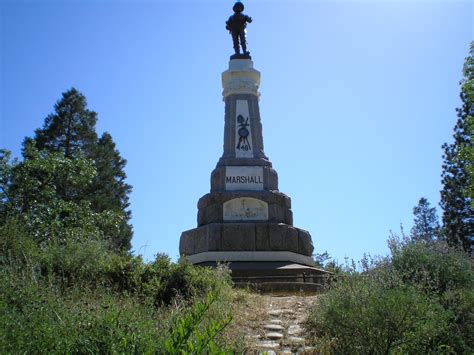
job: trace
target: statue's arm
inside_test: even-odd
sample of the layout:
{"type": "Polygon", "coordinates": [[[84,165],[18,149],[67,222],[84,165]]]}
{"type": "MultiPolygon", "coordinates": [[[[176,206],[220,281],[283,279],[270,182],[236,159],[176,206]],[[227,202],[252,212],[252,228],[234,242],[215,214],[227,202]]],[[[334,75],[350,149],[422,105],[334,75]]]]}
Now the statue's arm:
{"type": "Polygon", "coordinates": [[[252,18],[248,16],[246,16],[246,20],[249,24],[250,23],[252,22],[252,18]]]}
{"type": "Polygon", "coordinates": [[[233,16],[230,16],[228,20],[226,22],[226,29],[230,31],[231,31],[232,21],[233,23],[232,19],[233,21],[233,16]]]}

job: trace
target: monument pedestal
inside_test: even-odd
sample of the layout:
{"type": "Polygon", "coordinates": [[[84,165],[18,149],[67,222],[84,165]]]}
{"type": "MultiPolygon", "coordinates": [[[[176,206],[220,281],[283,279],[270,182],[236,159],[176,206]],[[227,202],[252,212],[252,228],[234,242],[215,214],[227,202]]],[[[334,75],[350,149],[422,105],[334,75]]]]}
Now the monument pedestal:
{"type": "Polygon", "coordinates": [[[191,263],[202,265],[215,265],[219,262],[229,262],[233,277],[236,282],[264,283],[274,279],[276,283],[287,282],[297,282],[311,280],[310,276],[324,275],[324,271],[316,269],[312,258],[313,246],[311,237],[308,231],[294,227],[290,198],[278,190],[278,176],[264,152],[262,129],[259,108],[259,94],[260,73],[253,68],[253,62],[249,59],[231,59],[228,68],[222,75],[223,97],[225,104],[225,117],[223,153],[211,175],[211,187],[209,193],[200,198],[198,205],[198,227],[182,233],[180,241],[180,254],[187,257],[191,263]]]}

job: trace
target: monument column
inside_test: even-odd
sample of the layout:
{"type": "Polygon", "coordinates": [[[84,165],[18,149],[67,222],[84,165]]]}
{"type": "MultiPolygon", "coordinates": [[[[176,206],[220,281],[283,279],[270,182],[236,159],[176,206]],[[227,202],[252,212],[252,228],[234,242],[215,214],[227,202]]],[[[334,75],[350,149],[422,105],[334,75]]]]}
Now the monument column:
{"type": "Polygon", "coordinates": [[[262,127],[259,108],[259,96],[260,72],[254,69],[252,60],[241,37],[242,23],[251,22],[251,18],[242,14],[243,5],[238,1],[234,7],[234,15],[230,17],[227,26],[233,34],[235,54],[231,56],[228,69],[222,73],[223,99],[225,103],[225,117],[223,153],[211,175],[210,192],[199,199],[198,204],[197,228],[183,232],[180,239],[180,254],[187,257],[192,264],[212,265],[218,262],[231,262],[231,267],[240,263],[261,263],[276,262],[297,264],[303,266],[315,266],[312,257],[313,246],[310,234],[305,230],[294,227],[290,197],[278,191],[278,176],[264,150],[262,127]],[[242,46],[243,54],[239,53],[239,42],[242,46]],[[238,33],[241,42],[235,40],[238,33]]]}

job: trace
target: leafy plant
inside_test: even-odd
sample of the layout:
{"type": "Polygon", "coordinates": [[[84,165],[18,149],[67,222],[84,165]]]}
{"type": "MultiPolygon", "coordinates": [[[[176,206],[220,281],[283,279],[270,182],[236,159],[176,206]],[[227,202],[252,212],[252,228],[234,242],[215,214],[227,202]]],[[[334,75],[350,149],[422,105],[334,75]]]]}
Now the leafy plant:
{"type": "Polygon", "coordinates": [[[165,349],[167,353],[174,354],[188,354],[216,353],[216,348],[215,339],[229,324],[232,320],[232,315],[228,314],[224,319],[219,321],[211,320],[210,325],[202,326],[203,319],[210,307],[215,301],[218,296],[218,293],[209,293],[206,302],[197,302],[185,316],[178,316],[173,320],[170,338],[165,343],[165,349]]]}
{"type": "Polygon", "coordinates": [[[431,243],[395,240],[391,239],[392,256],[388,258],[374,261],[362,260],[363,272],[358,272],[354,266],[346,271],[345,276],[340,277],[326,294],[321,296],[320,302],[311,314],[307,326],[320,348],[339,353],[454,353],[469,353],[473,351],[474,337],[474,274],[471,259],[463,252],[449,247],[441,241],[431,243]]]}

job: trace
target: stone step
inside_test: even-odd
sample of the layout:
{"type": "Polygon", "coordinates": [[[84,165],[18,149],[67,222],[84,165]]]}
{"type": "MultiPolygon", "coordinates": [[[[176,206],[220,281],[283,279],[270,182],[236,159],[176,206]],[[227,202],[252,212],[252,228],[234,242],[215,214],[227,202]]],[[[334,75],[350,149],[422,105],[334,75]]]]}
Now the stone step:
{"type": "Polygon", "coordinates": [[[272,319],[268,321],[270,322],[268,323],[272,324],[276,324],[281,325],[283,322],[281,320],[277,319],[272,319]]]}
{"type": "Polygon", "coordinates": [[[265,337],[271,340],[276,340],[281,339],[283,338],[283,334],[276,332],[267,332],[269,333],[265,333],[265,337]]]}
{"type": "Polygon", "coordinates": [[[285,328],[283,326],[276,324],[267,324],[262,327],[266,329],[266,330],[275,331],[283,331],[285,328]]]}
{"type": "Polygon", "coordinates": [[[297,324],[293,325],[290,325],[288,328],[287,333],[292,336],[295,336],[301,334],[302,330],[301,326],[300,326],[297,324]]]}
{"type": "Polygon", "coordinates": [[[278,342],[270,340],[266,340],[264,341],[260,341],[257,345],[257,347],[263,350],[270,349],[275,349],[279,348],[280,344],[278,342]]]}

